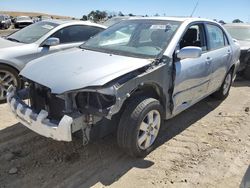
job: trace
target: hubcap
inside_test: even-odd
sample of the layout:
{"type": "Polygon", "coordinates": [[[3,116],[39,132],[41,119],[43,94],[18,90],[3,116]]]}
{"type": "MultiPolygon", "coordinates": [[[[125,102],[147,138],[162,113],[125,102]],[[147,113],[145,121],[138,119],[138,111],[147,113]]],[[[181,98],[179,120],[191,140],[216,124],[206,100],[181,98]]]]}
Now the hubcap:
{"type": "Polygon", "coordinates": [[[158,135],[161,123],[161,117],[160,113],[156,110],[152,110],[146,115],[140,125],[137,139],[138,145],[141,148],[139,149],[145,150],[151,146],[154,142],[158,135]]]}
{"type": "Polygon", "coordinates": [[[2,70],[0,70],[0,100],[5,100],[6,98],[7,90],[10,85],[18,86],[17,85],[17,81],[14,75],[8,71],[2,70]]]}
{"type": "Polygon", "coordinates": [[[230,88],[231,82],[231,78],[232,80],[231,75],[232,74],[228,74],[225,80],[223,87],[223,93],[225,96],[228,92],[230,88]]]}

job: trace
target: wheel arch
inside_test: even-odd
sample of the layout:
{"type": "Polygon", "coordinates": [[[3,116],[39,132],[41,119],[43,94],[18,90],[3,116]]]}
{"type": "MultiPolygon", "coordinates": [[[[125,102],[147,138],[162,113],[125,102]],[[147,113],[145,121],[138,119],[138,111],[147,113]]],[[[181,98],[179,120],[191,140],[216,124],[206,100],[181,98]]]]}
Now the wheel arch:
{"type": "Polygon", "coordinates": [[[13,69],[14,70],[19,74],[20,70],[15,66],[11,63],[5,62],[0,60],[0,65],[6,66],[13,69]]]}
{"type": "Polygon", "coordinates": [[[130,92],[129,96],[123,103],[121,110],[123,112],[127,104],[136,97],[141,96],[146,97],[153,98],[159,101],[162,106],[164,110],[164,114],[165,116],[166,108],[166,96],[164,93],[163,88],[156,83],[151,82],[149,83],[144,83],[138,86],[134,90],[130,92]]]}

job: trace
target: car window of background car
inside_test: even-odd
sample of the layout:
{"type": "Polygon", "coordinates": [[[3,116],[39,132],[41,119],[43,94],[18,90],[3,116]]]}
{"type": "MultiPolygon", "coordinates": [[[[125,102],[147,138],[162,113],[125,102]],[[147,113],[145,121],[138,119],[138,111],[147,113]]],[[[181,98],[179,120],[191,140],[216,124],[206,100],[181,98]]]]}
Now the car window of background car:
{"type": "Polygon", "coordinates": [[[180,41],[180,45],[179,43],[180,49],[181,49],[188,46],[194,46],[199,47],[203,50],[201,51],[207,51],[207,46],[206,39],[204,33],[204,28],[203,24],[197,24],[189,27],[185,33],[180,41]]]}
{"type": "Polygon", "coordinates": [[[220,28],[217,26],[209,24],[207,24],[208,36],[209,34],[208,38],[210,46],[211,51],[212,50],[222,48],[225,46],[226,46],[225,35],[221,28],[220,28]]]}
{"type": "Polygon", "coordinates": [[[4,20],[5,17],[0,15],[0,19],[1,21],[4,20]]]}
{"type": "Polygon", "coordinates": [[[245,40],[250,41],[250,26],[248,27],[226,27],[227,31],[232,35],[232,37],[238,40],[245,40]]]}
{"type": "Polygon", "coordinates": [[[58,26],[58,24],[47,22],[39,22],[34,24],[33,24],[18,31],[7,37],[7,39],[14,39],[22,43],[32,43],[37,41],[38,40],[47,33],[53,29],[58,26]]]}
{"type": "Polygon", "coordinates": [[[110,27],[92,39],[88,40],[86,43],[81,46],[83,48],[102,51],[108,53],[116,53],[121,55],[134,56],[138,57],[147,56],[151,58],[159,55],[167,46],[180,24],[180,22],[171,21],[165,20],[130,20],[126,21],[123,21],[110,27]]]}
{"type": "Polygon", "coordinates": [[[62,44],[67,43],[78,42],[82,42],[87,40],[91,37],[95,35],[105,29],[91,26],[77,25],[73,25],[75,26],[70,26],[62,29],[53,34],[51,37],[55,37],[60,39],[60,43],[62,44]]]}

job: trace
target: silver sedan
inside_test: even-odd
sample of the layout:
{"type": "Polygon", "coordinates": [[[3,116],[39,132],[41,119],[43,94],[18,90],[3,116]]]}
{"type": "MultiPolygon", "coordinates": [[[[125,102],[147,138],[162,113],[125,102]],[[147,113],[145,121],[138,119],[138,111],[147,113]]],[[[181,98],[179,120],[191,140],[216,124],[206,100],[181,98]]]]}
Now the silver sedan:
{"type": "Polygon", "coordinates": [[[5,102],[7,89],[11,84],[17,86],[19,89],[22,85],[21,81],[17,78],[19,73],[28,62],[35,59],[46,55],[78,46],[88,39],[106,28],[105,26],[100,25],[89,22],[77,21],[70,21],[51,20],[47,21],[44,21],[33,24],[4,38],[0,38],[0,103],[5,102]]]}

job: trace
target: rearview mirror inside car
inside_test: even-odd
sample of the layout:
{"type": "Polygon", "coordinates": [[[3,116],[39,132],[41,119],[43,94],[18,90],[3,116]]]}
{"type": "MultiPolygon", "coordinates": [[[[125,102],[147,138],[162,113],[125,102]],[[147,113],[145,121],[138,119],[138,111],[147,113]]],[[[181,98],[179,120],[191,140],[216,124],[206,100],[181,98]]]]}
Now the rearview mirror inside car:
{"type": "Polygon", "coordinates": [[[43,44],[43,46],[48,46],[46,47],[55,46],[59,44],[60,44],[60,39],[59,38],[51,37],[52,38],[48,38],[43,44]]]}
{"type": "Polygon", "coordinates": [[[199,47],[191,46],[186,47],[182,48],[178,53],[177,51],[177,58],[181,59],[192,58],[198,58],[200,57],[202,53],[202,49],[199,47]]]}

